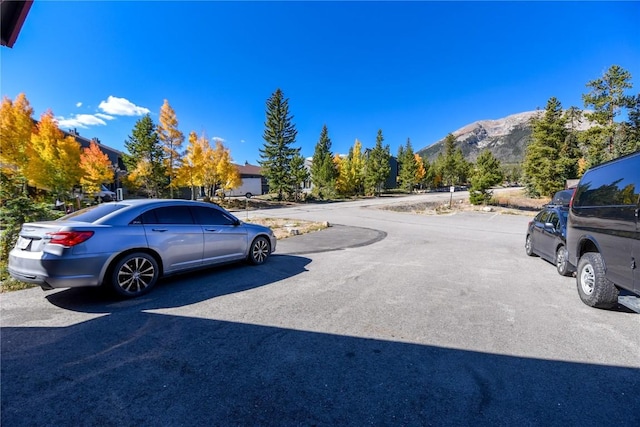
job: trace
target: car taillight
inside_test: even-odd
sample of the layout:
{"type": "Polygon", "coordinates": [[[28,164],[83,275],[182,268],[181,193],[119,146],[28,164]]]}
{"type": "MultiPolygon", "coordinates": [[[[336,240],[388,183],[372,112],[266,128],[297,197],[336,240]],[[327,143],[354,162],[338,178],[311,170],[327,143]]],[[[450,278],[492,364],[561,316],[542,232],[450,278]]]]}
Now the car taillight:
{"type": "Polygon", "coordinates": [[[94,231],[62,231],[60,232],[55,232],[47,233],[51,240],[50,241],[51,244],[56,244],[61,245],[67,247],[71,247],[79,244],[87,240],[94,235],[94,231]]]}

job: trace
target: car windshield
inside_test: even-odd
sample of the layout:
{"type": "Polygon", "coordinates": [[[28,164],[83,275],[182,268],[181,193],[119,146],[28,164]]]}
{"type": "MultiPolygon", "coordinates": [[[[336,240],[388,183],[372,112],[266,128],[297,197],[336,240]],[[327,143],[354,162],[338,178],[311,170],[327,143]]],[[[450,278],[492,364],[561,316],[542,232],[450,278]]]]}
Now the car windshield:
{"type": "Polygon", "coordinates": [[[93,206],[71,213],[60,218],[56,221],[67,221],[71,220],[76,221],[91,223],[109,214],[125,207],[127,205],[112,203],[106,203],[93,206]]]}

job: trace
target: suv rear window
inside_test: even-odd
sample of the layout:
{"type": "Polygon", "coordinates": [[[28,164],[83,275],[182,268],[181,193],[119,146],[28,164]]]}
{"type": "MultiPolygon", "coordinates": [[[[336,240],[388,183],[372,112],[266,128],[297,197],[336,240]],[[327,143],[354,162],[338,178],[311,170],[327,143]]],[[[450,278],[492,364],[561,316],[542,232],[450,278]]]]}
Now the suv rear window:
{"type": "Polygon", "coordinates": [[[632,161],[628,162],[619,162],[615,167],[601,168],[597,168],[587,172],[577,190],[574,200],[574,206],[584,207],[595,206],[614,206],[635,205],[638,203],[640,195],[640,161],[632,161]]]}

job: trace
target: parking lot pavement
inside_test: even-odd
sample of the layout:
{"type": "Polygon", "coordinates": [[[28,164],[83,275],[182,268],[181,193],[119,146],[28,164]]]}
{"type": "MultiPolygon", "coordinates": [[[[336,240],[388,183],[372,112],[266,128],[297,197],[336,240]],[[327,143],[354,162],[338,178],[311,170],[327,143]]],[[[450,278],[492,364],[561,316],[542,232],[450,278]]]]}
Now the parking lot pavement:
{"type": "Polygon", "coordinates": [[[575,279],[558,276],[552,264],[524,255],[524,235],[529,217],[473,213],[433,216],[391,212],[360,206],[343,205],[292,209],[268,214],[342,224],[322,232],[282,240],[274,256],[261,266],[232,265],[165,280],[150,294],[130,302],[110,299],[90,289],[44,292],[34,289],[0,295],[2,425],[319,425],[582,425],[640,425],[640,333],[640,315],[626,309],[598,310],[583,305],[576,294],[575,279]],[[359,237],[350,242],[346,236],[351,230],[359,237]]]}
{"type": "Polygon", "coordinates": [[[379,230],[361,227],[338,225],[334,225],[330,227],[311,233],[294,236],[284,239],[278,241],[277,249],[279,253],[294,254],[298,255],[346,249],[370,245],[379,241],[386,237],[386,232],[379,230]]]}

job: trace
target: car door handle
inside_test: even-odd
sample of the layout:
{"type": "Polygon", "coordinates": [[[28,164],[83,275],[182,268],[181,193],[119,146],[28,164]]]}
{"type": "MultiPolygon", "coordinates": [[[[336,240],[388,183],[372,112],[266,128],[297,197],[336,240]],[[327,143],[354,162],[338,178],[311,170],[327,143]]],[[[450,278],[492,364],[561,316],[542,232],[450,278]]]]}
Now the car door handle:
{"type": "Polygon", "coordinates": [[[205,231],[214,232],[218,231],[216,230],[218,229],[210,228],[205,228],[205,231]]]}
{"type": "Polygon", "coordinates": [[[157,232],[165,232],[169,230],[167,229],[163,229],[153,228],[152,231],[157,232]]]}

